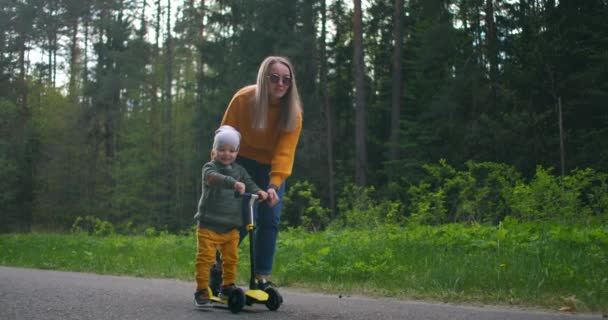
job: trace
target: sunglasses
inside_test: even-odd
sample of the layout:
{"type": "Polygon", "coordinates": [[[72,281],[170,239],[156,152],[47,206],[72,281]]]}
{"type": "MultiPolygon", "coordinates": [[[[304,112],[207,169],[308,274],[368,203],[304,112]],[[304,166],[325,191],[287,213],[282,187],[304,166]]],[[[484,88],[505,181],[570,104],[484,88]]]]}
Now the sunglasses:
{"type": "Polygon", "coordinates": [[[286,86],[290,86],[292,81],[291,77],[286,75],[281,77],[280,75],[276,74],[269,74],[268,77],[271,83],[276,84],[277,84],[281,81],[286,86]]]}

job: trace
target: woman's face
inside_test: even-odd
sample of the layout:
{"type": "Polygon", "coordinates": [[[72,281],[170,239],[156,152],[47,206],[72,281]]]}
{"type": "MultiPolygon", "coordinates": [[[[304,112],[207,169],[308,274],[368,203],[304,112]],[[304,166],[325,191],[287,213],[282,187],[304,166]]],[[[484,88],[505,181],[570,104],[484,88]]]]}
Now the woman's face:
{"type": "Polygon", "coordinates": [[[278,101],[280,99],[285,95],[291,84],[291,75],[288,67],[281,63],[274,63],[269,69],[269,71],[267,75],[268,79],[269,91],[269,99],[274,102],[278,101]]]}

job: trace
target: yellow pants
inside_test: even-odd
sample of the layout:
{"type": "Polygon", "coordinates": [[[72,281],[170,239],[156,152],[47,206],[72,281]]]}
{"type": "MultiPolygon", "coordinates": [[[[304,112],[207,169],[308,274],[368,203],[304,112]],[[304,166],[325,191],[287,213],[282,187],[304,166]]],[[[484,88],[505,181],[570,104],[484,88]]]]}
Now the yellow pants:
{"type": "Polygon", "coordinates": [[[216,260],[216,249],[220,251],[222,257],[223,281],[222,285],[229,285],[235,283],[237,270],[238,256],[239,230],[235,229],[225,233],[220,233],[207,229],[198,227],[197,232],[197,241],[196,270],[195,274],[197,285],[197,290],[204,289],[208,287],[210,269],[216,260]]]}

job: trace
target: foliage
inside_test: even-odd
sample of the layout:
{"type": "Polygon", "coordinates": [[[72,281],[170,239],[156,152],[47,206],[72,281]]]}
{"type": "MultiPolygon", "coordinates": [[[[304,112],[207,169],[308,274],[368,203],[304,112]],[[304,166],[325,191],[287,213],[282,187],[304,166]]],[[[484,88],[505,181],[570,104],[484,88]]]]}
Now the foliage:
{"type": "Polygon", "coordinates": [[[82,217],[77,217],[72,226],[71,231],[73,233],[79,233],[83,232],[91,235],[100,236],[107,236],[113,234],[115,229],[113,225],[110,222],[102,220],[98,217],[88,216],[82,217]]]}
{"type": "MultiPolygon", "coordinates": [[[[306,232],[301,228],[282,231],[278,239],[273,279],[281,286],[303,286],[340,294],[364,294],[408,298],[419,298],[448,301],[547,307],[554,310],[564,305],[564,297],[576,296],[577,312],[608,312],[607,290],[608,270],[604,267],[608,261],[608,228],[604,225],[560,224],[543,222],[524,222],[508,217],[497,226],[485,226],[478,224],[446,224],[439,226],[410,225],[403,227],[385,225],[375,229],[343,230],[330,229],[322,232],[306,232]]],[[[178,236],[164,232],[141,236],[125,236],[113,234],[103,237],[81,233],[68,235],[50,234],[0,234],[0,265],[139,276],[176,278],[191,281],[194,268],[196,245],[194,233],[178,236]]],[[[249,274],[248,237],[240,247],[240,258],[237,284],[246,285],[249,274]]]]}
{"type": "Polygon", "coordinates": [[[335,227],[339,228],[343,226],[356,229],[367,229],[382,226],[380,225],[398,223],[403,219],[403,206],[400,202],[388,200],[378,196],[375,186],[365,188],[352,184],[347,184],[343,189],[337,205],[339,213],[339,217],[332,223],[335,227]]]}
{"type": "Polygon", "coordinates": [[[83,272],[94,272],[104,274],[118,274],[145,277],[167,277],[185,279],[191,279],[194,266],[195,242],[193,237],[178,236],[165,233],[148,236],[127,236],[112,234],[106,236],[90,235],[84,232],[69,235],[51,234],[14,234],[0,235],[0,247],[7,248],[0,253],[0,264],[27,267],[83,272]],[[5,253],[14,256],[9,258],[5,253]]]}
{"type": "Polygon", "coordinates": [[[446,217],[445,196],[443,190],[431,190],[431,185],[428,183],[422,182],[417,185],[409,188],[408,195],[411,199],[410,214],[408,217],[408,222],[416,224],[439,224],[445,221],[446,217]]]}
{"type": "Polygon", "coordinates": [[[550,174],[550,170],[538,167],[535,176],[529,184],[519,183],[510,195],[508,200],[510,205],[514,210],[514,215],[528,221],[537,220],[557,220],[565,223],[582,222],[588,222],[592,220],[606,221],[607,215],[606,204],[608,200],[606,193],[607,174],[600,174],[591,169],[577,170],[572,174],[561,179],[550,174]]]}
{"type": "MultiPolygon", "coordinates": [[[[255,81],[258,64],[267,55],[286,55],[292,60],[305,114],[291,180],[311,182],[311,194],[294,197],[288,225],[322,230],[330,222],[325,220],[331,190],[349,190],[354,179],[355,130],[352,10],[347,1],[285,1],[268,6],[264,0],[226,1],[154,2],[144,6],[133,0],[83,1],[8,1],[0,12],[0,125],[0,203],[3,209],[0,232],[40,230],[67,231],[78,216],[92,215],[117,226],[117,232],[139,233],[148,228],[177,233],[192,226],[192,214],[200,193],[200,167],[207,158],[213,134],[234,91],[255,81]],[[332,186],[326,168],[327,159],[332,159],[332,186]],[[329,28],[320,34],[322,17],[329,28]]],[[[366,182],[360,200],[346,194],[338,211],[329,213],[338,225],[468,222],[496,224],[511,214],[523,220],[606,221],[605,174],[608,170],[607,56],[608,5],[603,1],[494,2],[492,6],[482,1],[409,1],[404,3],[403,38],[405,44],[402,57],[393,57],[393,6],[387,0],[373,0],[365,6],[363,16],[366,107],[366,182]],[[393,63],[403,65],[399,119],[392,119],[393,63]],[[400,122],[399,160],[389,160],[390,123],[400,122]],[[564,167],[563,180],[550,169],[564,167]],[[564,135],[559,133],[560,115],[564,135]]]]}
{"type": "Polygon", "coordinates": [[[287,231],[279,244],[277,276],[288,282],[310,281],[339,288],[349,282],[410,296],[430,292],[439,299],[482,295],[492,301],[537,301],[575,294],[591,309],[606,309],[605,273],[606,229],[608,218],[608,114],[605,104],[607,95],[608,4],[601,1],[494,2],[491,7],[482,1],[406,1],[403,57],[392,58],[392,5],[386,0],[369,1],[364,17],[367,164],[367,186],[353,186],[355,134],[352,11],[345,1],[282,1],[268,7],[264,1],[185,2],[174,8],[170,2],[141,6],[133,1],[43,1],[7,2],[0,14],[0,231],[77,231],[67,242],[72,251],[57,256],[66,238],[57,234],[22,244],[20,236],[0,236],[20,249],[0,250],[2,260],[50,268],[67,268],[64,261],[83,263],[76,270],[132,272],[138,275],[180,274],[189,279],[193,265],[192,217],[200,192],[200,166],[207,160],[212,136],[234,91],[254,82],[258,65],[266,55],[286,55],[292,59],[304,108],[304,125],[282,214],[287,231]],[[392,101],[391,62],[403,62],[400,160],[388,161],[392,101]],[[341,190],[335,213],[327,209],[329,190],[341,190]],[[332,158],[336,185],[329,186],[325,160],[332,158]],[[321,35],[319,17],[327,17],[328,32],[321,35]],[[38,256],[44,263],[27,261],[26,255],[38,256]],[[319,62],[327,62],[326,74],[320,75],[319,62]],[[40,255],[37,250],[50,243],[55,244],[40,255]],[[167,234],[186,233],[185,239],[167,234]],[[559,177],[553,168],[563,168],[559,177]]]}
{"type": "Polygon", "coordinates": [[[411,214],[408,218],[409,222],[435,224],[455,222],[470,222],[497,223],[510,213],[510,209],[506,202],[505,197],[510,193],[516,182],[521,179],[519,174],[514,168],[504,164],[490,163],[479,163],[471,161],[466,162],[466,170],[460,171],[449,165],[446,160],[440,160],[438,164],[428,164],[423,166],[428,174],[420,183],[409,188],[411,214]]]}
{"type": "Polygon", "coordinates": [[[105,204],[100,193],[95,200],[89,198],[91,186],[96,184],[96,175],[90,175],[90,166],[91,160],[83,151],[89,149],[85,137],[81,134],[77,134],[82,128],[79,122],[79,107],[71,102],[54,89],[40,86],[32,89],[31,97],[37,97],[32,104],[33,112],[32,125],[37,133],[39,157],[36,162],[36,171],[35,182],[33,190],[34,198],[32,213],[35,224],[39,228],[49,228],[46,230],[68,230],[76,217],[83,214],[92,214],[105,204]]]}
{"type": "Polygon", "coordinates": [[[3,212],[0,215],[0,231],[6,231],[10,225],[15,225],[18,219],[18,213],[16,209],[19,199],[19,184],[21,172],[20,173],[19,161],[14,149],[15,143],[10,134],[12,127],[18,123],[18,108],[12,103],[4,99],[0,99],[0,206],[3,212]]]}
{"type": "Polygon", "coordinates": [[[287,227],[301,227],[310,231],[321,231],[329,224],[329,216],[330,210],[321,206],[320,200],[316,195],[316,191],[314,185],[307,181],[299,181],[290,186],[283,198],[283,203],[282,224],[287,227]]]}
{"type": "Polygon", "coordinates": [[[322,289],[338,292],[357,290],[385,295],[414,296],[431,296],[444,300],[462,300],[517,304],[560,305],[563,297],[575,295],[580,301],[579,309],[606,309],[605,302],[601,302],[607,293],[604,284],[608,276],[602,265],[607,262],[608,230],[602,226],[591,227],[540,223],[520,223],[515,219],[507,218],[499,226],[489,227],[478,225],[449,224],[438,226],[410,225],[404,228],[392,226],[371,230],[328,231],[320,234],[309,234],[295,231],[280,242],[282,249],[278,255],[276,264],[287,283],[317,283],[322,289]],[[590,246],[588,251],[582,248],[586,245],[590,246]]]}
{"type": "Polygon", "coordinates": [[[466,162],[466,170],[458,170],[448,164],[444,159],[437,164],[428,164],[424,166],[428,174],[417,184],[408,189],[408,205],[409,215],[407,219],[410,223],[435,224],[459,222],[497,224],[510,215],[526,221],[559,221],[565,223],[606,222],[606,174],[599,173],[591,169],[577,170],[562,179],[551,174],[551,170],[539,166],[533,179],[527,184],[518,172],[512,167],[505,164],[466,162]]]}

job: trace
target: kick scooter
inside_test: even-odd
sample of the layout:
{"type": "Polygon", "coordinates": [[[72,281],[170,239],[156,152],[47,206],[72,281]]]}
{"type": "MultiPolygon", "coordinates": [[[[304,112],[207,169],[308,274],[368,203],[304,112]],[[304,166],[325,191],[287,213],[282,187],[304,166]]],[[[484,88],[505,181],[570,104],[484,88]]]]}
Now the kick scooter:
{"type": "Polygon", "coordinates": [[[257,289],[255,275],[255,241],[254,232],[255,228],[254,207],[256,200],[260,197],[256,194],[244,193],[240,195],[248,200],[248,216],[246,220],[246,229],[249,235],[250,247],[250,277],[249,290],[246,291],[246,304],[251,305],[255,303],[265,304],[268,309],[275,312],[281,306],[283,299],[276,288],[269,287],[264,290],[257,289]]]}
{"type": "Polygon", "coordinates": [[[240,312],[243,308],[245,304],[249,305],[253,305],[254,303],[265,304],[268,309],[275,312],[281,305],[283,300],[280,294],[275,288],[269,287],[264,290],[257,289],[255,277],[255,242],[253,232],[255,230],[254,207],[255,203],[259,197],[257,194],[246,193],[240,194],[236,193],[235,196],[248,199],[248,217],[245,218],[246,223],[245,227],[250,239],[250,280],[249,289],[245,292],[240,288],[235,288],[228,297],[224,298],[213,296],[210,289],[210,300],[222,304],[227,305],[231,312],[236,313],[240,312]]]}

